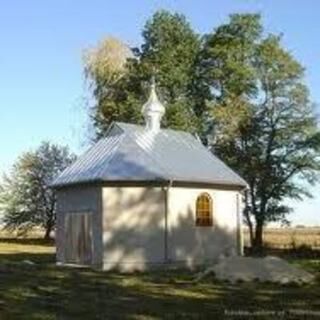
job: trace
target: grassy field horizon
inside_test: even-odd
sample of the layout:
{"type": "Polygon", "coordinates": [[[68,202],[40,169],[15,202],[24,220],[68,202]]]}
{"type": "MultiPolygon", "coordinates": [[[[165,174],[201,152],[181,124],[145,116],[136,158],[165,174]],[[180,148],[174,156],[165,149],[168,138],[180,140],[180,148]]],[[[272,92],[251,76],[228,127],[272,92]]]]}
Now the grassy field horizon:
{"type": "MultiPolygon", "coordinates": [[[[272,248],[286,249],[295,248],[303,245],[308,246],[313,249],[320,250],[320,226],[307,227],[302,225],[297,227],[269,227],[265,228],[263,236],[265,246],[272,248]]],[[[0,239],[6,238],[10,239],[11,238],[43,238],[44,234],[44,231],[40,229],[35,229],[27,233],[21,233],[9,231],[3,230],[5,229],[0,229],[0,239]]],[[[244,242],[245,246],[249,247],[250,245],[249,233],[248,228],[244,227],[244,242]]],[[[54,232],[53,234],[52,234],[54,239],[54,232]]]]}
{"type": "MultiPolygon", "coordinates": [[[[279,228],[272,227],[268,228],[265,228],[263,236],[264,246],[269,248],[286,249],[295,249],[303,246],[308,247],[315,250],[320,250],[320,227],[285,227],[279,228]]],[[[244,240],[245,246],[250,246],[249,233],[248,229],[244,227],[244,240]]]]}

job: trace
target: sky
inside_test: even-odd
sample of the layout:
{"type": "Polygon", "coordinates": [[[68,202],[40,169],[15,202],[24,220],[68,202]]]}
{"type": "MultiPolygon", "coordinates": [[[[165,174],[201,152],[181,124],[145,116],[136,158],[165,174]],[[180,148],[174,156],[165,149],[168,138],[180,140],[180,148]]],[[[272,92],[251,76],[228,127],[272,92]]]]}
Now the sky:
{"type": "MultiPolygon", "coordinates": [[[[84,50],[93,46],[104,37],[112,35],[120,38],[132,47],[141,44],[141,30],[146,20],[158,9],[167,9],[185,14],[195,30],[200,33],[209,32],[227,19],[230,13],[257,12],[261,14],[266,31],[283,34],[283,43],[306,68],[306,82],[310,88],[312,100],[320,103],[320,72],[319,68],[320,48],[320,1],[264,0],[243,1],[239,0],[155,1],[130,0],[125,1],[85,0],[53,0],[5,1],[1,0],[0,20],[0,172],[6,172],[21,153],[38,146],[41,141],[46,140],[61,144],[68,145],[73,152],[80,153],[88,147],[89,135],[88,102],[91,97],[84,80],[82,58],[84,50]]],[[[312,189],[315,198],[306,200],[301,203],[291,202],[295,211],[289,217],[293,224],[320,225],[320,184],[312,189]]]]}

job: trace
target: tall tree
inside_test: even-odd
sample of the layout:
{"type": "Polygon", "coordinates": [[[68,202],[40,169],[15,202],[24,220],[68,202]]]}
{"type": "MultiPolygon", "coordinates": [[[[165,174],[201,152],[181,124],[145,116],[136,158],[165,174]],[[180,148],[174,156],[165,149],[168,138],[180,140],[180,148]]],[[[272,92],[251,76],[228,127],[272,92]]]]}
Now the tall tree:
{"type": "Polygon", "coordinates": [[[156,72],[157,81],[162,99],[166,102],[166,112],[164,121],[164,125],[173,128],[193,131],[197,130],[197,118],[195,100],[195,92],[192,91],[193,86],[195,69],[201,43],[200,38],[192,29],[189,23],[183,15],[179,14],[173,14],[167,11],[160,11],[155,13],[151,19],[146,24],[142,33],[144,42],[138,51],[141,67],[146,70],[146,76],[145,81],[149,79],[153,72],[156,72]]]}
{"type": "Polygon", "coordinates": [[[126,60],[125,69],[122,68],[122,76],[115,81],[109,81],[110,71],[105,68],[101,74],[99,67],[109,56],[107,45],[103,55],[93,55],[85,64],[87,75],[93,84],[93,93],[96,103],[92,115],[96,132],[97,138],[103,135],[111,121],[126,121],[138,123],[142,123],[141,107],[149,92],[149,82],[152,75],[156,77],[158,93],[166,104],[166,113],[163,126],[196,131],[199,125],[197,117],[205,103],[193,103],[200,100],[192,89],[195,81],[194,72],[200,48],[200,38],[193,30],[183,15],[171,13],[163,10],[157,12],[147,22],[142,32],[143,42],[139,48],[132,49],[134,57],[129,55],[126,60]]]}
{"type": "Polygon", "coordinates": [[[56,217],[56,199],[53,191],[49,186],[55,176],[56,176],[74,160],[74,156],[70,154],[67,148],[52,144],[48,142],[43,142],[37,150],[24,153],[13,166],[11,174],[5,177],[0,192],[0,209],[3,216],[3,221],[6,228],[19,231],[24,232],[35,226],[39,226],[45,230],[45,238],[49,238],[52,231],[54,229],[56,217]]]}
{"type": "Polygon", "coordinates": [[[304,70],[291,54],[282,47],[280,37],[274,35],[262,36],[262,28],[259,15],[250,15],[232,15],[228,23],[221,26],[212,34],[207,36],[203,51],[202,69],[204,82],[208,85],[213,93],[211,109],[214,124],[213,141],[216,152],[245,178],[249,185],[248,203],[245,218],[250,230],[252,245],[259,250],[262,246],[263,227],[270,221],[285,221],[290,208],[283,204],[284,197],[299,198],[308,193],[303,181],[313,183],[320,168],[319,156],[320,146],[320,136],[308,91],[303,80],[304,70]]]}

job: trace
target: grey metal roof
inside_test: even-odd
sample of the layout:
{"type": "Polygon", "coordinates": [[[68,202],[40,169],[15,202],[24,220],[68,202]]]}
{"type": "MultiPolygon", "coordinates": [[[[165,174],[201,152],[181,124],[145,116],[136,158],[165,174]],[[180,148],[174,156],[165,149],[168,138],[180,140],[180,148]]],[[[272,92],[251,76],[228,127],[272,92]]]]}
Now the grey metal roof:
{"type": "Polygon", "coordinates": [[[52,186],[61,186],[78,183],[118,181],[163,181],[203,183],[227,185],[246,186],[246,182],[232,170],[203,146],[201,142],[189,133],[175,130],[163,129],[155,133],[147,130],[142,126],[115,122],[109,129],[107,135],[76,160],[72,165],[62,172],[54,182],[52,186]]]}

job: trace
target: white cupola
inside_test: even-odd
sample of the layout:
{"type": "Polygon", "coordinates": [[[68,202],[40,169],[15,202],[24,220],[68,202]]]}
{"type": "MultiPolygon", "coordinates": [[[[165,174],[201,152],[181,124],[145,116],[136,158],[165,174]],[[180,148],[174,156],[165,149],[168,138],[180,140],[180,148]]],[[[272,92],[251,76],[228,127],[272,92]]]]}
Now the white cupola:
{"type": "Polygon", "coordinates": [[[149,99],[148,100],[143,106],[142,108],[142,112],[144,116],[146,125],[146,129],[150,131],[156,132],[160,130],[161,120],[161,119],[165,112],[165,107],[162,105],[157,96],[155,86],[155,82],[154,77],[152,80],[149,99]]]}

